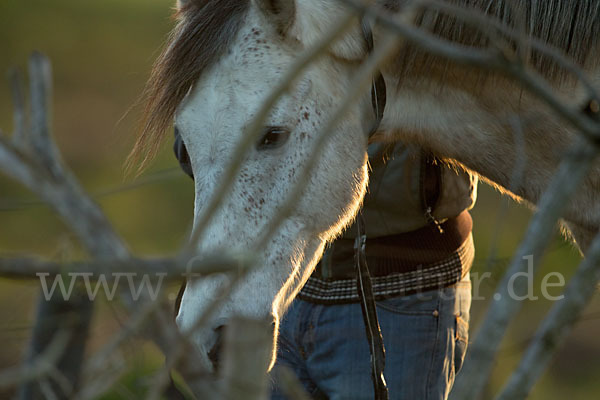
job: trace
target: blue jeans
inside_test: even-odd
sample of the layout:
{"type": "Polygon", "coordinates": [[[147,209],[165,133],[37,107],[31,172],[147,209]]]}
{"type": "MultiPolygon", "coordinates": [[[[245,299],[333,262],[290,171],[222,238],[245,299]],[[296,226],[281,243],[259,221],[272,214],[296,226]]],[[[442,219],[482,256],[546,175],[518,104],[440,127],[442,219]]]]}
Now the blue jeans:
{"type": "MultiPolygon", "coordinates": [[[[461,282],[448,288],[401,297],[392,298],[377,302],[378,314],[386,350],[386,366],[384,372],[388,387],[390,399],[417,400],[445,400],[460,369],[467,349],[469,314],[471,299],[470,280],[468,274],[461,282]]],[[[371,379],[370,356],[360,304],[326,305],[312,303],[296,299],[282,320],[278,342],[278,358],[274,369],[272,399],[286,399],[277,382],[277,367],[286,366],[294,372],[308,393],[315,399],[346,400],[351,399],[373,399],[373,388],[371,379]]]]}

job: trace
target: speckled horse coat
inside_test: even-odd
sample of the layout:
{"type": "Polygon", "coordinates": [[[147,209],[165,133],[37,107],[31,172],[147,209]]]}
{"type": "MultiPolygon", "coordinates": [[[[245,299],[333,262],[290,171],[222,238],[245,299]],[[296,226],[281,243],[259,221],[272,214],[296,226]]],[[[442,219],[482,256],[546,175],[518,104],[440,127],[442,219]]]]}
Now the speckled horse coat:
{"type": "MultiPolygon", "coordinates": [[[[368,90],[330,134],[307,187],[283,223],[257,254],[256,244],[290,192],[311,155],[319,128],[323,126],[352,86],[352,77],[366,56],[364,39],[358,22],[320,58],[310,66],[275,105],[265,121],[262,139],[240,160],[232,160],[234,150],[266,96],[305,50],[315,44],[347,11],[338,0],[191,0],[179,5],[178,24],[165,51],[158,60],[147,90],[148,104],[145,125],[134,154],[148,158],[159,145],[161,136],[174,118],[188,149],[195,178],[195,223],[222,180],[223,172],[232,161],[241,161],[241,169],[228,195],[223,199],[200,238],[196,249],[203,254],[222,250],[255,254],[260,262],[213,315],[208,326],[194,333],[193,339],[206,355],[216,342],[216,331],[232,314],[278,319],[316,264],[327,241],[332,239],[353,219],[367,186],[366,130],[373,118],[368,90]]],[[[577,134],[540,101],[504,77],[455,65],[407,46],[381,68],[388,83],[388,105],[376,139],[413,141],[505,188],[510,187],[513,195],[535,204],[577,134]],[[512,167],[520,163],[526,168],[526,179],[511,183],[512,167]],[[521,135],[519,152],[516,131],[521,135]]],[[[556,47],[587,71],[594,83],[599,83],[598,42],[600,35],[600,0],[553,0],[454,0],[450,2],[478,9],[524,34],[556,47]]],[[[563,216],[583,246],[598,231],[600,212],[598,201],[599,168],[596,164],[563,216]]],[[[185,291],[177,321],[182,329],[190,329],[228,280],[225,275],[194,281],[185,291]]],[[[591,100],[579,84],[548,57],[532,52],[529,66],[555,86],[556,94],[573,106],[583,107],[591,100]]],[[[485,34],[441,13],[427,10],[418,17],[419,24],[448,39],[481,49],[493,45],[485,34]]],[[[397,12],[406,1],[380,1],[380,5],[397,12]]],[[[375,30],[376,45],[381,31],[375,30]]]]}

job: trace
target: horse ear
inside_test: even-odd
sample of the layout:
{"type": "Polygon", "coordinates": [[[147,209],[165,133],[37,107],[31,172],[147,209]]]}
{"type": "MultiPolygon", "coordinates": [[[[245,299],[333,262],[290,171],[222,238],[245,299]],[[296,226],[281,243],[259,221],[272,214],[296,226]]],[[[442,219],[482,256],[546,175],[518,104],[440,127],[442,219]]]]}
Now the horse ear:
{"type": "Polygon", "coordinates": [[[274,22],[278,30],[281,34],[285,34],[295,21],[296,9],[295,0],[256,0],[258,7],[266,14],[268,18],[274,22]]]}

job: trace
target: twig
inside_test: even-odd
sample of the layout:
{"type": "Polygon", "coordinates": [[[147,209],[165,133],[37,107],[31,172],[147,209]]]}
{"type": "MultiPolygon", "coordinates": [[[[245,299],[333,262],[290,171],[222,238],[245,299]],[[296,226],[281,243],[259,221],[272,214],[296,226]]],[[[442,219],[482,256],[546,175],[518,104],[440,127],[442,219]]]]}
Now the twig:
{"type": "Polygon", "coordinates": [[[484,387],[492,368],[495,355],[509,323],[520,308],[522,303],[512,296],[522,296],[527,290],[527,283],[522,280],[515,280],[509,285],[510,280],[519,273],[527,271],[527,264],[525,257],[533,257],[534,271],[539,267],[544,250],[552,235],[555,226],[569,200],[578,188],[596,157],[598,151],[589,145],[583,138],[579,138],[573,151],[567,155],[539,202],[538,209],[531,222],[524,238],[501,282],[494,297],[496,301],[492,303],[478,332],[475,342],[471,345],[462,371],[455,384],[452,394],[453,398],[464,400],[477,399],[484,387]]]}
{"type": "MultiPolygon", "coordinates": [[[[256,141],[262,130],[263,124],[269,113],[280,97],[286,92],[301,73],[309,64],[324,54],[331,44],[352,26],[356,16],[350,15],[337,24],[313,47],[300,57],[286,73],[278,85],[269,95],[249,125],[248,133],[244,135],[236,147],[231,159],[236,160],[243,160],[247,151],[256,141]]],[[[183,254],[194,254],[198,241],[222,202],[223,198],[228,194],[241,167],[241,162],[233,161],[224,173],[221,184],[204,210],[195,227],[187,248],[183,250],[183,254]]]]}
{"type": "MultiPolygon", "coordinates": [[[[189,346],[192,337],[198,330],[206,327],[214,313],[216,313],[245,275],[246,273],[242,272],[232,276],[230,281],[225,287],[221,289],[220,296],[212,299],[201,316],[195,321],[193,325],[182,332],[180,336],[184,339],[174,343],[167,355],[166,363],[156,376],[150,391],[150,398],[147,400],[158,400],[169,382],[171,371],[175,368],[183,376],[187,383],[193,390],[195,395],[202,398],[214,397],[214,394],[217,389],[211,381],[209,377],[208,371],[198,371],[198,365],[193,363],[194,359],[188,356],[189,346]]],[[[206,357],[204,354],[197,357],[206,357]]],[[[188,285],[193,284],[189,280],[188,285]]]]}
{"type": "MultiPolygon", "coordinates": [[[[568,200],[589,169],[596,153],[587,142],[580,142],[577,153],[582,157],[578,159],[572,156],[561,166],[561,170],[538,205],[540,210],[534,219],[525,239],[501,285],[498,295],[503,296],[501,300],[492,305],[478,339],[472,347],[468,356],[471,362],[467,362],[453,392],[457,399],[473,399],[480,393],[487,377],[490,373],[494,355],[511,316],[519,309],[518,304],[510,299],[507,292],[507,282],[514,273],[524,270],[522,258],[531,254],[537,261],[549,239],[549,235],[568,200]]],[[[460,63],[498,71],[509,75],[552,108],[557,114],[568,121],[587,139],[596,144],[600,142],[600,124],[585,116],[578,107],[574,107],[561,101],[555,94],[553,88],[542,78],[528,69],[518,60],[508,58],[503,49],[478,49],[461,46],[427,33],[423,30],[402,21],[394,21],[392,17],[380,11],[354,0],[344,0],[358,10],[374,18],[382,25],[429,52],[460,63]]],[[[587,88],[595,97],[597,93],[578,68],[560,58],[558,63],[573,72],[583,81],[587,88]]],[[[538,48],[538,50],[548,52],[548,48],[538,48]]],[[[521,293],[523,288],[516,288],[516,292],[521,293]]]]}
{"type": "Polygon", "coordinates": [[[27,131],[26,126],[25,103],[23,88],[23,78],[21,72],[15,68],[9,72],[9,77],[11,84],[11,88],[14,111],[14,130],[12,140],[16,147],[20,148],[24,148],[29,139],[25,136],[27,131]]]}
{"type": "Polygon", "coordinates": [[[52,114],[51,104],[52,92],[52,69],[49,61],[45,56],[35,51],[30,58],[29,65],[30,87],[31,111],[31,126],[29,139],[32,150],[41,166],[51,173],[50,174],[56,178],[64,178],[64,170],[61,165],[59,154],[54,142],[51,138],[52,114]]]}
{"type": "Polygon", "coordinates": [[[64,167],[50,134],[50,116],[49,112],[51,93],[51,70],[49,61],[41,54],[33,53],[30,62],[31,97],[32,118],[29,138],[30,142],[28,148],[18,148],[0,136],[0,169],[9,176],[23,184],[54,207],[64,221],[75,233],[91,254],[100,259],[124,259],[128,257],[126,246],[114,231],[99,207],[87,196],[76,180],[64,167]]]}
{"type": "MultiPolygon", "coordinates": [[[[107,197],[116,195],[143,187],[148,185],[160,183],[167,180],[184,179],[189,179],[182,174],[180,167],[169,167],[147,175],[131,183],[117,186],[94,190],[91,196],[94,200],[100,200],[107,197]]],[[[36,198],[27,199],[9,198],[0,200],[0,212],[12,211],[35,207],[47,206],[47,203],[36,198]]]]}
{"type": "MultiPolygon", "coordinates": [[[[512,115],[509,120],[513,133],[515,152],[515,158],[516,162],[511,174],[508,187],[507,189],[512,192],[522,184],[525,177],[527,158],[525,137],[520,119],[518,115],[512,115]]],[[[511,199],[505,197],[501,199],[501,203],[497,211],[494,225],[496,228],[492,234],[490,245],[486,259],[484,271],[490,271],[494,262],[496,261],[501,234],[506,226],[507,220],[506,216],[508,212],[511,199]]]]}
{"type": "MultiPolygon", "coordinates": [[[[379,67],[401,44],[403,40],[393,36],[386,36],[380,43],[372,55],[357,72],[350,90],[346,94],[343,101],[337,108],[335,112],[317,134],[318,138],[311,149],[311,157],[305,165],[297,181],[283,205],[279,207],[278,212],[263,235],[259,247],[260,248],[266,245],[280,225],[289,215],[297,203],[310,180],[312,173],[317,166],[323,152],[337,125],[344,117],[350,108],[367,90],[372,81],[373,74],[379,67]]],[[[408,10],[395,18],[405,20],[411,20],[413,16],[412,10],[408,10]]],[[[367,137],[365,135],[365,151],[366,152],[367,137]]]]}
{"type": "Polygon", "coordinates": [[[489,30],[492,28],[514,40],[525,47],[529,46],[533,49],[551,58],[561,67],[573,74],[583,85],[587,92],[589,98],[594,99],[600,99],[600,95],[597,89],[590,79],[583,70],[570,59],[565,56],[563,52],[558,49],[551,46],[537,38],[515,29],[510,28],[504,23],[488,16],[481,12],[446,2],[435,0],[418,0],[421,5],[431,7],[447,13],[464,21],[472,24],[483,31],[489,30]]]}
{"type": "Polygon", "coordinates": [[[188,262],[174,258],[152,259],[131,258],[124,260],[115,260],[107,261],[93,260],[86,262],[78,262],[63,264],[32,258],[0,258],[0,277],[12,279],[37,279],[40,273],[50,278],[57,275],[73,273],[89,275],[88,280],[94,281],[119,274],[141,274],[149,276],[165,276],[171,279],[181,279],[192,276],[202,276],[233,271],[244,271],[252,262],[252,257],[245,260],[239,257],[235,258],[225,256],[202,257],[188,262]]]}
{"type": "MultiPolygon", "coordinates": [[[[53,207],[71,229],[93,257],[100,263],[125,262],[131,259],[126,246],[116,233],[96,203],[92,201],[69,171],[65,169],[50,136],[50,127],[48,110],[50,99],[50,63],[40,54],[36,54],[31,59],[30,68],[32,88],[32,121],[30,134],[26,135],[29,141],[27,146],[17,146],[0,136],[0,169],[8,175],[23,184],[53,207]]],[[[71,381],[73,388],[77,387],[93,303],[87,300],[78,301],[84,297],[78,291],[68,303],[55,296],[49,301],[41,300],[38,307],[38,318],[32,335],[28,363],[34,362],[37,354],[46,349],[52,334],[65,325],[66,315],[76,320],[68,323],[74,330],[68,347],[70,351],[57,362],[61,373],[71,381]]],[[[159,320],[154,319],[149,330],[154,341],[166,355],[175,344],[183,340],[177,331],[173,318],[159,320]]],[[[29,399],[39,394],[40,387],[30,384],[22,386],[20,393],[20,399],[29,399]]],[[[145,297],[136,302],[131,300],[125,291],[123,298],[127,307],[132,311],[148,301],[145,297]]],[[[196,354],[191,351],[187,355],[190,359],[196,354]]],[[[71,394],[63,394],[65,398],[71,394]]]]}
{"type": "Polygon", "coordinates": [[[100,370],[99,368],[93,376],[95,379],[85,382],[81,391],[74,396],[73,400],[93,400],[99,398],[113,387],[123,376],[128,370],[127,366],[124,360],[119,360],[117,363],[113,362],[111,366],[104,365],[100,370]]]}
{"type": "Polygon", "coordinates": [[[342,0],[360,12],[373,18],[385,28],[394,32],[410,42],[420,47],[425,51],[435,55],[443,57],[463,65],[469,65],[506,74],[513,78],[532,93],[544,101],[563,118],[577,128],[579,132],[593,143],[600,143],[600,123],[596,122],[589,118],[584,116],[579,107],[574,107],[561,101],[556,95],[552,87],[543,79],[523,65],[519,60],[512,59],[501,49],[480,49],[462,46],[429,33],[416,27],[412,24],[396,20],[391,16],[373,7],[369,7],[356,0],[342,0]]]}
{"type": "MultiPolygon", "coordinates": [[[[26,149],[22,144],[20,151],[0,137],[0,167],[10,176],[23,178],[20,182],[48,199],[53,198],[55,207],[67,222],[71,221],[71,225],[80,229],[76,231],[84,238],[84,243],[91,251],[106,257],[111,254],[97,244],[91,234],[84,237],[81,222],[74,222],[85,216],[70,213],[69,209],[81,196],[76,197],[72,201],[56,198],[57,191],[50,188],[61,183],[70,190],[71,194],[76,191],[81,193],[74,180],[65,174],[56,149],[50,137],[50,119],[48,110],[51,99],[51,70],[49,61],[37,52],[30,58],[31,104],[31,129],[28,135],[21,133],[18,142],[27,138],[29,142],[26,149]],[[16,159],[14,165],[9,162],[16,159]],[[24,152],[30,153],[28,158],[24,152]]],[[[26,362],[28,366],[50,343],[53,333],[68,326],[70,330],[69,352],[65,352],[57,361],[59,372],[69,380],[72,388],[77,388],[80,370],[79,366],[83,357],[93,308],[90,302],[83,301],[76,295],[74,301],[66,302],[54,295],[48,302],[41,298],[38,304],[38,317],[32,334],[32,338],[26,362]],[[70,316],[72,320],[65,323],[66,316],[70,316]]],[[[40,391],[45,388],[27,382],[21,389],[19,398],[24,399],[38,396],[40,391]]],[[[68,397],[71,393],[63,393],[62,399],[68,397]]]]}
{"type": "MultiPolygon", "coordinates": [[[[369,60],[358,72],[357,84],[353,85],[352,89],[346,98],[344,102],[338,109],[336,113],[320,131],[318,135],[318,139],[314,146],[312,156],[302,172],[299,180],[274,219],[269,224],[262,236],[257,247],[260,251],[268,242],[273,234],[298,200],[299,196],[306,186],[307,183],[325,144],[331,137],[328,133],[332,130],[343,116],[349,107],[355,102],[358,97],[364,93],[370,82],[374,71],[383,60],[398,46],[399,42],[398,38],[390,38],[386,45],[381,46],[369,60]]],[[[214,303],[187,334],[190,334],[203,325],[208,321],[210,314],[218,307],[214,303]]],[[[273,94],[273,101],[282,94],[284,89],[280,93],[273,94]]],[[[304,64],[300,63],[298,68],[304,64]]]]}
{"type": "Polygon", "coordinates": [[[581,263],[564,292],[564,298],[558,301],[552,308],[537,331],[534,339],[528,348],[518,367],[497,399],[502,400],[523,399],[527,397],[532,387],[545,370],[555,351],[560,344],[564,342],[576,322],[580,317],[584,308],[596,292],[596,285],[600,278],[600,235],[598,235],[586,253],[586,259],[581,263]]]}
{"type": "Polygon", "coordinates": [[[21,366],[0,372],[0,388],[9,388],[22,383],[32,381],[48,375],[57,361],[63,353],[69,341],[69,333],[65,331],[59,331],[53,338],[49,346],[41,353],[27,366],[21,366]]]}
{"type": "Polygon", "coordinates": [[[310,396],[306,392],[300,381],[298,379],[296,375],[287,366],[282,365],[277,367],[274,371],[277,375],[277,381],[279,384],[281,389],[286,396],[292,400],[310,400],[310,396]]]}
{"type": "Polygon", "coordinates": [[[269,391],[267,370],[271,360],[273,345],[272,347],[273,327],[272,322],[268,320],[257,320],[239,317],[235,317],[230,320],[225,330],[225,341],[222,370],[220,374],[222,379],[221,386],[221,399],[226,400],[235,400],[239,399],[254,400],[267,400],[269,391]]]}
{"type": "Polygon", "coordinates": [[[47,378],[41,378],[39,384],[40,390],[45,400],[59,400],[59,398],[56,392],[55,391],[56,389],[50,383],[47,378]]]}
{"type": "Polygon", "coordinates": [[[144,326],[146,322],[160,305],[160,302],[147,302],[141,309],[134,313],[124,326],[98,351],[96,352],[86,364],[84,368],[84,375],[94,376],[96,372],[102,369],[112,354],[114,354],[121,345],[124,342],[139,331],[144,326]]]}
{"type": "MultiPolygon", "coordinates": [[[[233,155],[232,160],[241,160],[246,151],[255,141],[260,132],[264,120],[275,103],[288,89],[291,84],[307,66],[311,62],[324,53],[331,43],[348,29],[356,17],[350,16],[336,26],[314,47],[298,60],[267,99],[263,104],[248,128],[249,134],[244,136],[243,140],[238,144],[235,150],[237,157],[233,155]]],[[[195,228],[187,248],[183,249],[181,254],[185,257],[195,253],[197,243],[206,227],[225,196],[231,187],[240,167],[240,162],[233,162],[225,173],[222,183],[211,199],[195,228]]],[[[184,347],[178,346],[170,355],[166,365],[156,381],[156,386],[152,392],[160,393],[160,387],[165,385],[168,372],[177,364],[188,364],[180,360],[185,354],[184,347]]],[[[198,329],[202,328],[208,321],[225,297],[221,295],[220,299],[215,299],[202,317],[184,334],[189,337],[198,329]]],[[[237,274],[226,290],[229,294],[241,278],[242,274],[237,274]]],[[[271,223],[269,227],[274,227],[278,223],[271,223]]],[[[200,388],[199,390],[208,390],[200,388]]]]}

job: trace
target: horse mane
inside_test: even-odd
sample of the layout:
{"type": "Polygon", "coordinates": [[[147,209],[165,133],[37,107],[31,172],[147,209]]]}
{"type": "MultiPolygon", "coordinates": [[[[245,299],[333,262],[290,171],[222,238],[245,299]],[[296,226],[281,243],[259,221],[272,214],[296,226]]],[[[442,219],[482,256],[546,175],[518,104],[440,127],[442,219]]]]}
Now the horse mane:
{"type": "MultiPolygon", "coordinates": [[[[140,171],[157,152],[167,129],[171,124],[178,106],[203,72],[217,61],[236,35],[250,6],[250,0],[189,0],[177,13],[178,24],[172,32],[163,51],[155,63],[141,99],[145,104],[139,135],[127,162],[129,168],[138,163],[140,171]]],[[[538,40],[560,50],[578,65],[583,66],[590,56],[594,55],[600,40],[600,0],[443,0],[447,3],[483,13],[515,31],[538,40]]],[[[458,18],[428,7],[418,16],[417,24],[442,38],[467,46],[484,48],[492,46],[489,33],[462,21],[458,18]]],[[[446,70],[453,64],[447,60],[430,54],[413,45],[408,45],[400,51],[394,64],[398,77],[426,77],[431,70],[441,65],[446,70]]],[[[565,80],[568,75],[552,58],[537,51],[528,51],[530,65],[546,78],[554,82],[565,80]]],[[[393,11],[399,11],[410,0],[380,0],[380,4],[393,11]]],[[[485,71],[464,70],[464,76],[470,78],[490,75],[485,71]]],[[[516,50],[520,44],[511,38],[500,37],[516,50]]]]}
{"type": "MultiPolygon", "coordinates": [[[[530,37],[559,50],[570,60],[580,66],[584,66],[589,56],[594,56],[600,40],[600,0],[444,0],[444,2],[464,9],[484,14],[522,37],[530,37]]],[[[570,76],[553,58],[538,51],[529,51],[524,44],[500,34],[491,29],[482,30],[456,17],[429,7],[417,17],[417,24],[439,37],[461,45],[479,48],[492,47],[490,32],[515,51],[525,50],[528,64],[544,77],[554,83],[560,83],[570,76]]],[[[443,65],[447,68],[453,64],[449,61],[422,51],[417,46],[408,45],[397,55],[395,66],[400,77],[415,74],[425,76],[432,66],[443,65]]],[[[408,0],[384,0],[385,6],[395,11],[399,11],[408,0]]],[[[476,72],[479,77],[490,75],[485,71],[476,72]]],[[[473,69],[464,72],[472,77],[473,69]]]]}
{"type": "Polygon", "coordinates": [[[188,0],[182,8],[176,12],[175,17],[179,22],[171,33],[162,52],[155,62],[148,81],[141,97],[144,107],[140,128],[136,143],[127,160],[128,170],[137,164],[139,173],[158,151],[165,132],[171,125],[178,106],[202,73],[219,59],[223,51],[227,49],[241,26],[250,4],[250,0],[188,0]]]}

